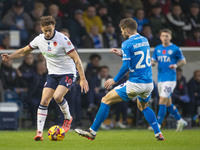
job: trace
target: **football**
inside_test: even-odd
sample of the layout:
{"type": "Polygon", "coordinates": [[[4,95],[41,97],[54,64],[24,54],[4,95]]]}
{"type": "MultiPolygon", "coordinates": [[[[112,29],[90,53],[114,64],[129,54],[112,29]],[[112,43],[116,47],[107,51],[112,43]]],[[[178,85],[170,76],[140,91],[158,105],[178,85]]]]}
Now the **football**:
{"type": "Polygon", "coordinates": [[[51,127],[48,131],[48,136],[51,141],[62,141],[63,140],[65,136],[65,132],[63,128],[62,127],[58,125],[55,125],[51,127]]]}

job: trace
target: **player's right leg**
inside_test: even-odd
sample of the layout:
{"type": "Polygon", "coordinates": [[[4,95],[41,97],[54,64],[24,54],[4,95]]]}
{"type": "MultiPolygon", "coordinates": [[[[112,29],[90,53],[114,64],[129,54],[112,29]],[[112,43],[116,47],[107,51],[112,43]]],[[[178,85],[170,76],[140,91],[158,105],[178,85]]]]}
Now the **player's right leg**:
{"type": "Polygon", "coordinates": [[[148,104],[147,102],[143,102],[138,99],[137,100],[137,105],[141,112],[144,114],[145,118],[151,126],[154,131],[155,136],[158,141],[164,141],[164,137],[163,137],[158,125],[157,120],[155,114],[151,108],[147,106],[149,105],[148,104]]]}
{"type": "Polygon", "coordinates": [[[42,137],[43,133],[44,125],[45,123],[48,111],[48,106],[50,102],[53,97],[54,92],[55,90],[51,88],[45,87],[43,90],[42,94],[42,98],[37,112],[37,133],[35,137],[34,136],[35,141],[42,141],[43,139],[43,135],[42,137]]]}
{"type": "Polygon", "coordinates": [[[107,117],[110,109],[110,105],[114,104],[115,103],[121,102],[123,101],[122,99],[114,89],[112,90],[108,93],[107,93],[105,97],[102,98],[101,104],[97,114],[94,121],[92,125],[88,130],[76,129],[75,130],[76,133],[80,135],[89,139],[94,140],[96,136],[97,132],[101,125],[107,117]]]}

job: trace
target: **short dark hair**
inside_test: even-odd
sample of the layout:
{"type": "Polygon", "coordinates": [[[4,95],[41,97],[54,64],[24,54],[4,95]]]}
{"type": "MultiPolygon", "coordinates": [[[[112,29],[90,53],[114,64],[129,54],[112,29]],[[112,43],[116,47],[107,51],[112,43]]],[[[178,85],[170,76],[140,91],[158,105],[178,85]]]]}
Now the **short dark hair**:
{"type": "Polygon", "coordinates": [[[91,61],[95,58],[99,58],[97,59],[101,60],[101,56],[100,55],[95,53],[95,54],[90,55],[89,60],[91,61]]]}
{"type": "Polygon", "coordinates": [[[125,18],[121,20],[119,24],[119,27],[123,29],[128,28],[132,30],[137,30],[137,22],[132,18],[125,18]]]}
{"type": "Polygon", "coordinates": [[[194,72],[194,76],[196,76],[196,74],[200,72],[200,70],[195,70],[194,72]]]}
{"type": "Polygon", "coordinates": [[[164,28],[166,29],[161,29],[159,33],[160,36],[162,34],[160,33],[166,32],[164,33],[169,33],[172,37],[172,33],[170,29],[168,29],[164,28]]]}
{"type": "Polygon", "coordinates": [[[56,23],[55,19],[51,16],[42,16],[40,19],[40,26],[44,27],[45,26],[51,25],[55,25],[56,23]]]}
{"type": "Polygon", "coordinates": [[[98,72],[102,71],[102,69],[106,69],[109,70],[109,67],[105,65],[104,66],[100,66],[98,69],[98,72]]]}

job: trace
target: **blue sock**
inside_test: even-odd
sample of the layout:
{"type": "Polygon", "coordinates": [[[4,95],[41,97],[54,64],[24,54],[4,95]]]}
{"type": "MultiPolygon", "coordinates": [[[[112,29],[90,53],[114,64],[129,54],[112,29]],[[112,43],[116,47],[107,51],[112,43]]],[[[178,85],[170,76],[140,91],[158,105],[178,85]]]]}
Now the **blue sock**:
{"type": "Polygon", "coordinates": [[[157,120],[155,114],[151,108],[149,107],[146,108],[142,111],[146,119],[153,129],[155,134],[159,133],[160,132],[161,132],[158,126],[157,120]]]}
{"type": "Polygon", "coordinates": [[[100,107],[93,123],[91,127],[91,129],[97,132],[97,131],[101,125],[107,117],[109,113],[110,107],[111,106],[104,103],[101,103],[100,107]]]}
{"type": "Polygon", "coordinates": [[[167,110],[168,110],[170,114],[172,114],[177,121],[181,119],[181,117],[176,107],[172,104],[168,107],[167,106],[167,110]]]}
{"type": "Polygon", "coordinates": [[[166,114],[166,109],[167,111],[166,106],[167,105],[159,105],[159,109],[157,119],[158,123],[161,125],[164,119],[166,114]]]}

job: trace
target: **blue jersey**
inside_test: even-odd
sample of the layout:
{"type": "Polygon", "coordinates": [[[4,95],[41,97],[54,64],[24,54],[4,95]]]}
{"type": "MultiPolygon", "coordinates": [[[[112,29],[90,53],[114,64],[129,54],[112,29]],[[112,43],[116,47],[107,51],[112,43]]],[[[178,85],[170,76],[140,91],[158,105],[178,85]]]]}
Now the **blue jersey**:
{"type": "Polygon", "coordinates": [[[148,40],[144,37],[138,34],[135,34],[131,36],[128,39],[122,43],[122,60],[125,61],[129,61],[128,65],[129,71],[129,80],[130,82],[139,83],[150,83],[153,81],[152,78],[152,73],[150,57],[150,48],[148,40]]]}
{"type": "Polygon", "coordinates": [[[156,46],[154,51],[153,54],[153,60],[156,60],[158,63],[158,82],[172,81],[176,81],[176,69],[170,69],[169,66],[173,64],[176,64],[179,60],[184,59],[185,59],[182,53],[182,52],[179,47],[173,44],[169,45],[170,46],[165,47],[161,44],[157,46],[156,46]]]}

